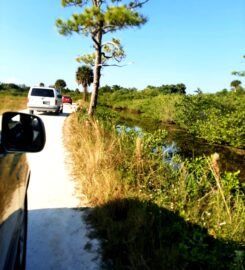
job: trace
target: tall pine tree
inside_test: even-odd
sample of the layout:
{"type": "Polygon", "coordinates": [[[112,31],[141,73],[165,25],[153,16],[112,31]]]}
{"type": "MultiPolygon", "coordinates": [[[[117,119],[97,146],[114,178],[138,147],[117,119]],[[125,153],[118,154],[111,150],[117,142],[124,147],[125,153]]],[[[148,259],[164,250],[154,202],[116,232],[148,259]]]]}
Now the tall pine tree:
{"type": "Polygon", "coordinates": [[[89,36],[93,42],[93,46],[95,51],[91,54],[87,54],[80,57],[76,60],[89,64],[94,67],[94,82],[93,80],[94,87],[92,93],[88,114],[93,115],[96,109],[98,95],[100,83],[101,71],[102,66],[109,65],[108,60],[114,60],[119,63],[125,56],[125,54],[119,40],[114,38],[110,41],[103,43],[103,39],[104,35],[123,29],[134,27],[138,27],[142,25],[147,21],[146,17],[139,13],[138,14],[138,9],[149,0],[133,0],[129,1],[119,0],[61,0],[62,6],[66,7],[71,6],[75,6],[81,9],[81,13],[73,14],[69,20],[56,19],[56,25],[61,35],[71,35],[75,33],[81,34],[85,36],[89,36]]]}

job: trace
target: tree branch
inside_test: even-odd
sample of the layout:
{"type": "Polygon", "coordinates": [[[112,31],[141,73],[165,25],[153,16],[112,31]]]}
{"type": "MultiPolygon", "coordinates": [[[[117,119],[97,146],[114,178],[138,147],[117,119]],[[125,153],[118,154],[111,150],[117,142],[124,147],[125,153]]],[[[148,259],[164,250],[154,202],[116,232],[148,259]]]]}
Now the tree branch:
{"type": "Polygon", "coordinates": [[[102,54],[101,52],[102,56],[108,60],[113,58],[113,56],[110,56],[106,55],[103,51],[102,54]]]}
{"type": "Polygon", "coordinates": [[[88,3],[88,0],[62,0],[62,6],[64,7],[68,7],[77,6],[82,7],[88,3]]]}
{"type": "Polygon", "coordinates": [[[100,45],[100,44],[96,39],[94,35],[91,35],[91,37],[96,46],[99,47],[100,45]]]}
{"type": "Polygon", "coordinates": [[[107,67],[112,66],[119,67],[123,67],[128,65],[126,64],[122,65],[114,64],[103,64],[100,66],[107,67]]]}
{"type": "Polygon", "coordinates": [[[129,3],[128,8],[130,9],[134,9],[139,7],[143,7],[141,6],[143,5],[149,1],[150,0],[138,1],[140,0],[136,0],[133,2],[129,3]]]}

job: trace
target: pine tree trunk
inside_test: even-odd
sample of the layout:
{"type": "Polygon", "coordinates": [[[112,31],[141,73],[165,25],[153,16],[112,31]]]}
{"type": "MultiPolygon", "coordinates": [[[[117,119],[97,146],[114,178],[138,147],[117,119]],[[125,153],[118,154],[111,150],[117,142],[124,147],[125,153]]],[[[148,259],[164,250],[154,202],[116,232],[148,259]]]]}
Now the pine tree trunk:
{"type": "Polygon", "coordinates": [[[97,104],[98,93],[99,91],[100,82],[102,59],[101,51],[102,37],[102,28],[101,28],[96,35],[95,39],[96,41],[95,46],[96,50],[95,65],[94,70],[94,74],[93,89],[91,97],[90,104],[88,112],[88,115],[92,116],[95,112],[97,104]]]}

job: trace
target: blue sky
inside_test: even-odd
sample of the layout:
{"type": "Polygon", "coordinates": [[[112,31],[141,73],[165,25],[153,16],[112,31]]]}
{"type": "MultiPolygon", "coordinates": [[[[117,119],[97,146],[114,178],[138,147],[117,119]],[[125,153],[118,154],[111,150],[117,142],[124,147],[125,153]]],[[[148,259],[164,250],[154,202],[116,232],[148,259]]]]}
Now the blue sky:
{"type": "MultiPolygon", "coordinates": [[[[187,93],[193,93],[198,87],[204,92],[215,92],[230,87],[230,82],[235,79],[240,79],[245,87],[245,80],[231,75],[231,72],[245,70],[245,61],[242,57],[245,53],[245,0],[150,0],[140,11],[148,17],[149,22],[140,28],[135,28],[117,32],[112,35],[121,40],[127,55],[125,62],[130,64],[120,68],[114,67],[104,68],[102,72],[101,85],[117,85],[142,89],[148,85],[159,86],[163,84],[169,84],[184,83],[187,87],[187,93]]],[[[59,18],[66,19],[75,11],[71,8],[62,8],[60,0],[11,0],[0,0],[0,82],[11,82],[30,86],[43,82],[47,85],[53,84],[58,79],[64,79],[70,89],[74,89],[78,87],[75,81],[75,73],[79,65],[74,58],[78,56],[92,51],[92,43],[90,39],[76,34],[68,37],[60,36],[55,26],[55,20],[59,18]]],[[[110,40],[105,35],[104,41],[110,40]]]]}

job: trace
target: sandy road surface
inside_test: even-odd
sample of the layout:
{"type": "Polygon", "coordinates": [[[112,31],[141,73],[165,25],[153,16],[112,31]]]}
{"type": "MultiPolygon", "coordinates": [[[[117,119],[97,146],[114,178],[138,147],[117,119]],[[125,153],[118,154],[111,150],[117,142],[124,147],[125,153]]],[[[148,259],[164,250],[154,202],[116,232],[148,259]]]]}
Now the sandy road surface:
{"type": "Polygon", "coordinates": [[[69,159],[63,145],[62,132],[64,121],[68,114],[73,110],[69,105],[64,107],[64,113],[59,116],[43,114],[38,114],[43,120],[45,125],[47,138],[45,147],[42,152],[28,155],[31,171],[31,177],[28,192],[28,205],[29,209],[27,255],[27,270],[68,270],[99,269],[98,243],[87,238],[88,228],[83,220],[86,210],[81,211],[78,199],[75,194],[74,182],[69,174],[69,159]],[[84,249],[87,244],[93,247],[89,250],[84,249]]]}

